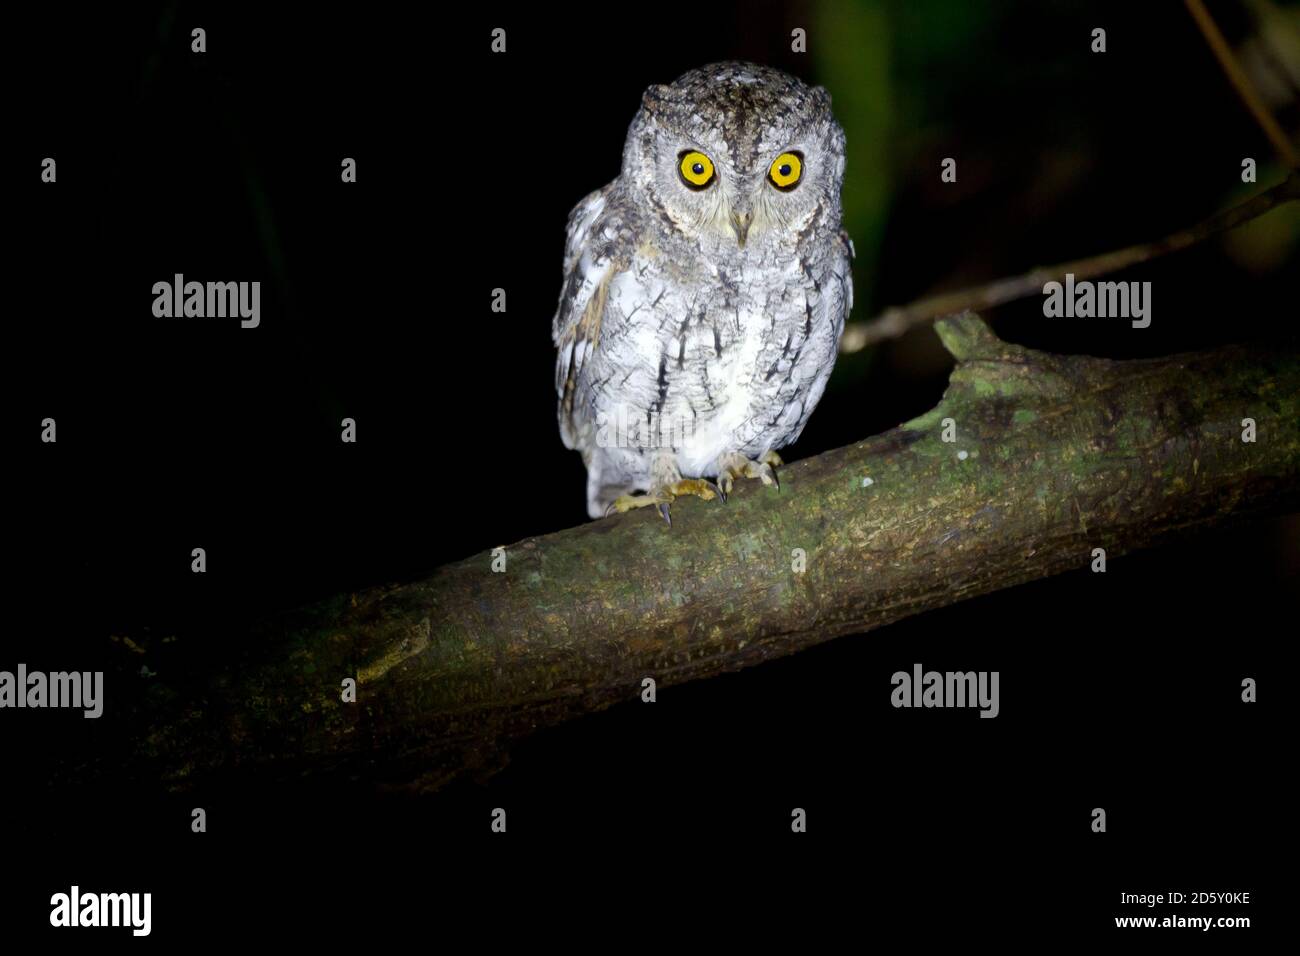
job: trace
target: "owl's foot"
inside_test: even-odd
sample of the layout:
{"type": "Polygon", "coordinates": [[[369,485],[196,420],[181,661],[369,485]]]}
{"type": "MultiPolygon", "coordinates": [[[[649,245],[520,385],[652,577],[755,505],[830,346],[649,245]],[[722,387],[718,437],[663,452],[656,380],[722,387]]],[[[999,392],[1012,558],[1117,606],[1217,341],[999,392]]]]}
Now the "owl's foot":
{"type": "Polygon", "coordinates": [[[738,453],[723,456],[719,462],[719,472],[717,478],[718,487],[724,500],[731,492],[735,478],[759,478],[765,485],[774,486],[779,491],[780,487],[774,466],[782,466],[783,460],[773,451],[768,451],[757,460],[751,460],[738,453]]]}
{"type": "Polygon", "coordinates": [[[719,488],[705,479],[680,479],[670,484],[662,485],[645,494],[633,495],[623,495],[613,501],[606,510],[606,516],[616,512],[623,513],[637,508],[655,505],[661,517],[671,526],[670,505],[675,498],[690,495],[696,496],[704,500],[712,500],[716,497],[724,497],[719,488]]]}

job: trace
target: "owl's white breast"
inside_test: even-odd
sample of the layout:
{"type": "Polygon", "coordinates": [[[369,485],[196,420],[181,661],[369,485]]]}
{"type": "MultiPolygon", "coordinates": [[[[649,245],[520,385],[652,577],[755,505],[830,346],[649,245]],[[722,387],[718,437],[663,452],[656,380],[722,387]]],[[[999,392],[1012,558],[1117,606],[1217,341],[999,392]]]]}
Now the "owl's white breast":
{"type": "Polygon", "coordinates": [[[658,452],[671,451],[683,476],[714,475],[719,456],[739,452],[753,459],[794,440],[818,400],[832,365],[846,304],[839,272],[847,276],[847,265],[829,256],[810,258],[774,247],[720,264],[708,257],[666,253],[643,242],[607,272],[592,261],[578,295],[588,294],[587,283],[607,283],[597,347],[583,351],[579,389],[584,418],[595,424],[602,475],[619,474],[634,482],[648,474],[648,463],[658,452]]]}
{"type": "MultiPolygon", "coordinates": [[[[698,475],[708,470],[718,456],[737,449],[736,437],[751,418],[754,395],[753,374],[763,347],[763,331],[770,323],[769,319],[749,305],[740,305],[735,315],[735,336],[720,356],[704,359],[712,406],[689,418],[691,424],[677,453],[678,465],[683,474],[698,475]]],[[[710,338],[705,347],[712,348],[712,333],[709,328],[694,332],[697,340],[703,334],[710,338]]]]}

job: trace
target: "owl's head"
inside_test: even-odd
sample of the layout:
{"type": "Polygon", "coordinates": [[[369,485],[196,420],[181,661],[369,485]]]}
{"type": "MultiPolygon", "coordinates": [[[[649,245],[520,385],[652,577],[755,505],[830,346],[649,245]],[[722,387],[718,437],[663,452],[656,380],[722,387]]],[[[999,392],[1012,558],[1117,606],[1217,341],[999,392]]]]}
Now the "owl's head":
{"type": "Polygon", "coordinates": [[[630,128],[624,152],[623,175],[635,198],[661,212],[676,230],[706,247],[756,248],[775,243],[791,243],[819,215],[838,228],[845,137],[831,112],[830,94],[775,69],[742,62],[726,62],[692,70],[671,84],[650,87],[630,128]]]}

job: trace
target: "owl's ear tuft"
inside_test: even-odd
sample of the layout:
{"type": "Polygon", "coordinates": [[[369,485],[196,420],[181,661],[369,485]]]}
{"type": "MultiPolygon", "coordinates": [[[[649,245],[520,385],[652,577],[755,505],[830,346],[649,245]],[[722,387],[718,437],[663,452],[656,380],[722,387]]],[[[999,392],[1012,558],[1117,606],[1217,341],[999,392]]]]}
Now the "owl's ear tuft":
{"type": "Polygon", "coordinates": [[[643,95],[642,102],[643,107],[647,112],[654,113],[663,105],[670,91],[670,87],[662,84],[656,84],[649,87],[643,95]]]}

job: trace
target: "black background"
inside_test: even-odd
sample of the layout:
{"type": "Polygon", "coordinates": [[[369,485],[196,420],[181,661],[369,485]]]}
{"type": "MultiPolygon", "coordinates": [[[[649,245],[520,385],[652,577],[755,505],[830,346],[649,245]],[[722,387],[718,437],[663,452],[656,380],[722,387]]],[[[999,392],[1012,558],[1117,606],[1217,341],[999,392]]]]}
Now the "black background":
{"type": "MultiPolygon", "coordinates": [[[[787,40],[811,15],[801,3],[659,8],[643,19],[608,7],[430,9],[146,4],[18,15],[8,76],[13,111],[3,169],[12,221],[5,350],[8,623],[0,669],[86,670],[124,651],[108,635],[188,633],[200,664],[221,665],[240,622],[346,590],[421,575],[443,562],[584,521],[584,469],[557,439],[550,336],[568,208],[618,173],[622,137],[644,87],[708,61],[742,56],[820,79],[787,40]],[[178,272],[196,280],[262,280],[262,325],[153,318],[151,285],[178,272]],[[37,422],[57,418],[59,443],[40,444],[37,422]],[[358,444],[337,441],[342,416],[358,420],[358,444]],[[508,54],[488,52],[493,26],[508,28],[508,54]],[[191,26],[207,28],[208,54],[189,52],[191,26]],[[357,158],[358,184],[339,183],[341,157],[357,158]],[[58,184],[38,182],[42,157],[58,159],[58,184]],[[189,573],[194,546],[207,548],[208,574],[189,573]],[[489,311],[495,287],[507,289],[508,312],[489,311]]],[[[861,933],[958,933],[995,941],[1032,930],[1115,939],[1120,891],[1250,890],[1252,905],[1208,914],[1252,916],[1236,945],[1263,932],[1280,819],[1279,639],[1294,618],[1297,522],[1292,517],[1200,535],[1184,543],[949,607],[731,676],[661,691],[655,707],[632,702],[524,741],[501,774],[423,800],[332,786],[216,791],[178,800],[139,780],[73,793],[46,789],[47,764],[111,736],[113,696],[144,691],[112,686],[101,721],[63,712],[3,712],[5,933],[48,930],[49,894],[69,889],[152,891],[155,939],[230,938],[265,920],[287,935],[369,938],[398,926],[503,931],[520,899],[549,906],[539,933],[626,911],[631,936],[694,912],[730,932],[833,915],[861,933]],[[1001,671],[1001,715],[892,709],[888,677],[918,661],[932,669],[1001,671]],[[510,834],[489,833],[489,811],[508,808],[510,834]],[[1239,702],[1244,676],[1261,681],[1261,703],[1239,702]],[[808,809],[809,833],[789,833],[793,806],[808,809]],[[193,805],[207,808],[209,833],[189,832],[193,805]],[[1088,828],[1096,806],[1108,810],[1107,834],[1088,828]]],[[[985,52],[932,68],[954,97],[940,141],[897,156],[898,180],[872,289],[858,288],[858,319],[921,295],[1163,234],[1217,210],[1243,156],[1269,153],[1178,3],[1106,6],[1007,4],[985,52]],[[1045,144],[1065,140],[1086,157],[1086,174],[1046,202],[1032,179],[1045,144]],[[939,156],[966,156],[981,174],[954,199],[935,194],[939,156]],[[1103,59],[1087,53],[1087,31],[1104,18],[1112,47],[1103,59]]],[[[1004,338],[1057,351],[1136,357],[1284,335],[1294,313],[1294,268],[1248,273],[1211,243],[1120,277],[1153,280],[1155,321],[1140,335],[1122,323],[1046,323],[1033,299],[991,315],[1004,338]]],[[[929,329],[873,353],[846,357],[791,459],[814,454],[910,419],[939,399],[948,369],[929,329]]],[[[77,931],[97,945],[127,931],[77,931]]]]}

